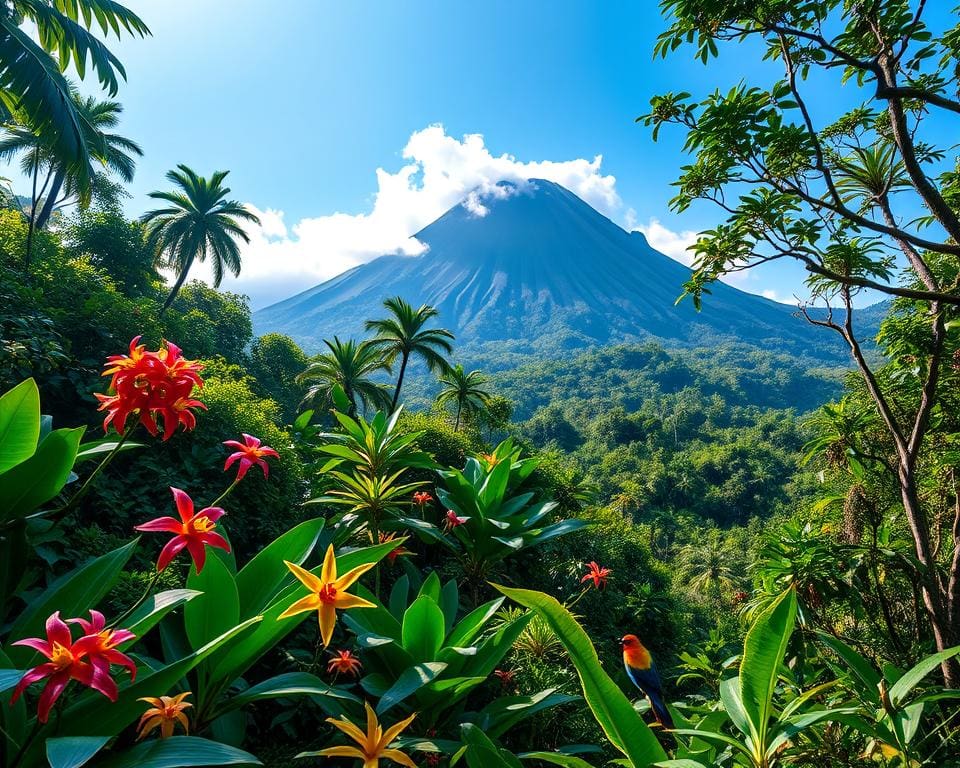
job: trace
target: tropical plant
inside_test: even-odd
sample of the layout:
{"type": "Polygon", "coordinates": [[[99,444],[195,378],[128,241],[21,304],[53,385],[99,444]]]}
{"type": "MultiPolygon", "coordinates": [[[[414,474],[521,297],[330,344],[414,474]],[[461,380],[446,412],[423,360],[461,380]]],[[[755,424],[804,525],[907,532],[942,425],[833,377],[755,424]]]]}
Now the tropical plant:
{"type": "Polygon", "coordinates": [[[99,0],[81,0],[65,3],[48,0],[4,0],[0,5],[0,121],[7,124],[12,116],[48,141],[60,164],[69,168],[79,190],[87,189],[93,176],[92,158],[106,154],[99,135],[91,127],[73,99],[71,86],[62,73],[72,66],[82,78],[88,63],[111,98],[117,94],[119,84],[117,76],[126,77],[122,64],[92,32],[95,25],[106,35],[112,30],[119,38],[122,32],[142,36],[149,34],[147,26],[135,13],[118,3],[99,0]],[[33,35],[23,28],[25,24],[33,25],[33,35]]]}
{"type": "Polygon", "coordinates": [[[369,342],[357,342],[351,339],[342,343],[338,337],[334,337],[333,341],[323,340],[329,351],[316,356],[297,378],[297,382],[308,387],[303,400],[303,404],[313,404],[317,407],[327,408],[334,404],[334,388],[341,387],[349,402],[348,416],[355,416],[359,406],[386,409],[390,407],[391,398],[385,387],[373,380],[371,376],[383,371],[389,371],[390,367],[379,351],[369,342]]]}
{"type": "MultiPolygon", "coordinates": [[[[21,170],[28,178],[33,177],[34,197],[32,201],[30,218],[35,228],[44,229],[52,213],[70,200],[77,200],[84,204],[89,200],[91,184],[77,178],[76,168],[58,156],[54,145],[56,140],[48,134],[35,132],[29,125],[22,126],[9,124],[4,129],[4,134],[0,141],[0,159],[8,160],[17,155],[21,155],[21,170]],[[37,177],[43,171],[43,183],[37,188],[37,177]],[[38,210],[41,198],[44,202],[38,210]]],[[[135,156],[142,156],[142,150],[137,143],[123,136],[106,132],[118,124],[123,108],[119,102],[99,99],[73,93],[74,107],[83,118],[83,129],[88,132],[97,132],[87,142],[92,148],[91,157],[125,182],[132,181],[136,165],[135,156]]]]}
{"type": "Polygon", "coordinates": [[[503,602],[503,598],[493,600],[460,617],[460,593],[454,580],[442,584],[436,573],[431,573],[416,591],[407,576],[400,577],[392,589],[387,606],[347,612],[344,623],[357,635],[357,642],[364,652],[365,675],[359,683],[367,693],[378,698],[376,713],[382,715],[399,706],[416,712],[422,728],[455,728],[464,714],[467,696],[491,676],[531,618],[529,614],[522,615],[491,632],[491,621],[503,602]]]}
{"type": "Polygon", "coordinates": [[[177,271],[177,277],[161,310],[161,314],[173,303],[194,262],[210,258],[215,289],[220,286],[226,268],[236,277],[241,269],[241,256],[237,240],[249,243],[249,236],[240,221],[259,225],[259,218],[242,203],[227,198],[231,189],[222,185],[229,171],[215,171],[209,179],[199,175],[186,165],[179,164],[176,170],[169,171],[165,177],[177,188],[170,192],[156,191],[150,193],[149,197],[169,203],[167,207],[152,210],[143,214],[141,219],[146,226],[147,242],[164,264],[177,271]]]}
{"type": "Polygon", "coordinates": [[[431,371],[445,373],[450,369],[446,357],[452,353],[453,334],[447,329],[425,327],[428,322],[439,314],[435,308],[423,304],[417,309],[400,297],[393,297],[384,301],[384,306],[390,314],[389,318],[366,321],[366,330],[376,332],[370,344],[382,353],[390,367],[399,356],[400,362],[397,382],[390,407],[393,411],[397,407],[407,366],[411,357],[418,357],[423,360],[431,371]]]}
{"type": "Polygon", "coordinates": [[[521,492],[520,487],[536,468],[539,462],[533,458],[520,459],[521,452],[509,438],[500,444],[491,455],[467,458],[463,470],[451,469],[438,472],[444,487],[436,488],[440,503],[449,510],[448,517],[450,531],[462,547],[461,560],[468,578],[476,590],[489,574],[492,567],[513,553],[545,543],[552,539],[583,528],[588,524],[579,518],[550,523],[550,516],[559,504],[550,500],[537,500],[535,491],[521,492]]]}
{"type": "Polygon", "coordinates": [[[686,545],[679,550],[677,557],[677,578],[695,594],[711,596],[718,600],[724,592],[732,591],[737,583],[736,565],[732,551],[726,546],[718,532],[713,531],[708,534],[706,541],[700,541],[686,545]]]}
{"type": "Polygon", "coordinates": [[[453,403],[456,412],[454,429],[458,432],[462,415],[473,418],[482,413],[487,406],[491,399],[490,393],[484,388],[488,379],[478,370],[466,372],[459,363],[440,377],[442,388],[436,399],[436,404],[442,407],[453,403]]]}

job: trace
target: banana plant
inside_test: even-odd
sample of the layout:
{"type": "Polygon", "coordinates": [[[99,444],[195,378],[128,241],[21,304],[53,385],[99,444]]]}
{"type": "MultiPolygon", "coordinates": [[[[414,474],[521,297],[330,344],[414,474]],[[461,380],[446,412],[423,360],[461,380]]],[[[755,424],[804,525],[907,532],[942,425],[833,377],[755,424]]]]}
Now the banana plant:
{"type": "Polygon", "coordinates": [[[447,725],[462,713],[464,698],[491,676],[530,619],[528,615],[521,616],[491,632],[490,623],[503,602],[502,598],[491,601],[458,618],[460,599],[456,582],[452,580],[443,585],[433,572],[418,590],[411,590],[408,577],[402,576],[394,586],[387,606],[351,611],[346,614],[345,623],[357,636],[367,673],[359,682],[366,693],[379,699],[376,711],[379,716],[400,705],[418,713],[418,723],[426,727],[447,725]]]}
{"type": "Polygon", "coordinates": [[[475,583],[482,581],[496,563],[521,550],[540,545],[552,539],[583,528],[587,523],[576,518],[550,523],[550,515],[558,506],[555,501],[537,499],[533,491],[520,492],[520,487],[536,468],[539,462],[533,458],[521,459],[519,450],[509,438],[499,445],[490,456],[468,457],[463,470],[453,469],[438,472],[445,486],[436,488],[439,500],[451,513],[449,529],[462,546],[464,566],[469,578],[475,583]]]}

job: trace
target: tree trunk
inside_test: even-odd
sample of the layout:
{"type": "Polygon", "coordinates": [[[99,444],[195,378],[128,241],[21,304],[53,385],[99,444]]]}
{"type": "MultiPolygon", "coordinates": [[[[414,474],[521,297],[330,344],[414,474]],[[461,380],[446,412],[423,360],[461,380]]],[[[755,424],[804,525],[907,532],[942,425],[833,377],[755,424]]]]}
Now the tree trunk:
{"type": "Polygon", "coordinates": [[[53,179],[51,187],[45,199],[44,204],[36,218],[36,229],[44,229],[54,209],[56,202],[65,180],[65,172],[62,168],[58,168],[53,179]]]}
{"type": "Polygon", "coordinates": [[[455,422],[455,432],[459,432],[459,427],[461,415],[462,407],[461,403],[458,400],[455,422]]]}
{"type": "Polygon", "coordinates": [[[39,168],[39,154],[35,149],[34,158],[32,180],[32,193],[31,206],[26,243],[24,265],[25,269],[29,270],[31,261],[37,208],[37,184],[39,168]]]}
{"type": "Polygon", "coordinates": [[[401,367],[399,371],[397,383],[391,406],[391,413],[396,410],[399,399],[409,355],[409,353],[405,352],[402,355],[401,367]]]}
{"type": "Polygon", "coordinates": [[[171,306],[173,302],[176,298],[185,280],[193,262],[193,256],[190,256],[183,268],[180,272],[171,290],[160,311],[159,316],[162,318],[167,309],[171,306]]]}

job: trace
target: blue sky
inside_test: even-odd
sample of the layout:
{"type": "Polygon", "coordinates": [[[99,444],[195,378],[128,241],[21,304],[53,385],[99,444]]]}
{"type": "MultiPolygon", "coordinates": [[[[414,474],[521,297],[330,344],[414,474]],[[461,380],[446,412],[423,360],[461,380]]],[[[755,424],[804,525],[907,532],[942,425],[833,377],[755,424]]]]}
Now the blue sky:
{"type": "MultiPolygon", "coordinates": [[[[141,143],[145,151],[132,187],[131,214],[149,207],[146,191],[166,187],[164,172],[182,161],[201,173],[228,168],[233,195],[264,212],[265,226],[249,251],[242,281],[224,286],[250,293],[257,307],[365,260],[417,229],[456,200],[457,186],[529,170],[523,163],[553,162],[540,169],[581,188],[576,190],[622,225],[646,227],[653,243],[679,254],[691,231],[714,225],[720,212],[707,205],[678,217],[669,212],[670,184],[684,160],[681,133],[666,131],[657,145],[635,117],[645,111],[652,94],[672,90],[705,91],[732,86],[754,62],[731,50],[707,69],[683,49],[665,61],[651,58],[655,37],[665,26],[654,2],[515,2],[459,3],[442,1],[337,3],[308,0],[279,0],[269,5],[247,0],[127,0],[153,30],[152,38],[109,42],[128,70],[119,97],[126,109],[120,131],[141,143]]],[[[782,264],[737,279],[740,288],[787,297],[802,289],[802,271],[782,264]]]]}

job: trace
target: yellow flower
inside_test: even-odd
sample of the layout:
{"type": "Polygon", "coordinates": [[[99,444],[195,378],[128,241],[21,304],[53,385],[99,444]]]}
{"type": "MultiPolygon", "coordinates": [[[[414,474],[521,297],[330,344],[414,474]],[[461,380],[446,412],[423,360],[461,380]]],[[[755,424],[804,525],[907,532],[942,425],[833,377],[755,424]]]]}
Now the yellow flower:
{"type": "Polygon", "coordinates": [[[330,644],[336,622],[336,609],[367,608],[376,607],[373,603],[346,592],[345,590],[376,564],[372,563],[360,565],[338,578],[333,544],[327,548],[319,578],[309,571],[289,561],[284,561],[288,568],[311,593],[293,604],[279,616],[277,620],[286,618],[308,611],[317,610],[322,641],[325,648],[330,644]]]}
{"type": "Polygon", "coordinates": [[[367,719],[367,732],[365,733],[358,727],[344,717],[340,719],[328,718],[327,722],[333,725],[357,743],[360,747],[344,746],[331,747],[321,750],[315,754],[327,757],[348,757],[363,760],[363,768],[379,768],[379,759],[388,759],[409,768],[418,768],[411,758],[397,749],[391,749],[387,746],[415,719],[415,714],[400,722],[384,730],[378,721],[375,712],[369,703],[365,703],[367,719]]]}
{"type": "Polygon", "coordinates": [[[185,733],[189,734],[189,722],[183,710],[190,708],[192,704],[183,700],[192,693],[186,692],[174,696],[144,697],[137,699],[152,705],[142,716],[138,725],[139,733],[136,740],[142,739],[159,726],[161,738],[168,738],[173,734],[177,721],[181,724],[185,733]]]}

